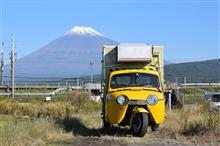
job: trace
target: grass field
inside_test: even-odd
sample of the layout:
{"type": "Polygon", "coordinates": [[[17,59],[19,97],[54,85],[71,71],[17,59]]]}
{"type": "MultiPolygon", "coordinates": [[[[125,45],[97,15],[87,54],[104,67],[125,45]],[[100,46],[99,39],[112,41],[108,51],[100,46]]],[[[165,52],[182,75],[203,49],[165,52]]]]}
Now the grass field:
{"type": "Polygon", "coordinates": [[[58,98],[48,102],[41,100],[36,100],[25,102],[18,100],[0,99],[0,146],[11,146],[15,145],[19,146],[30,145],[76,145],[94,145],[98,146],[105,145],[125,145],[129,144],[133,145],[156,144],[200,144],[202,143],[218,145],[220,140],[220,113],[216,111],[209,111],[207,107],[201,104],[196,106],[190,105],[185,105],[183,109],[169,110],[168,109],[165,121],[157,132],[153,132],[149,131],[144,138],[133,137],[128,129],[119,128],[115,128],[113,132],[104,131],[102,128],[101,111],[101,103],[97,103],[89,100],[89,94],[77,92],[69,92],[60,94],[58,98]]]}
{"type": "Polygon", "coordinates": [[[182,102],[184,97],[184,103],[187,104],[201,104],[205,102],[204,93],[207,92],[220,92],[220,87],[186,87],[188,88],[183,88],[179,90],[179,95],[182,102]]]}

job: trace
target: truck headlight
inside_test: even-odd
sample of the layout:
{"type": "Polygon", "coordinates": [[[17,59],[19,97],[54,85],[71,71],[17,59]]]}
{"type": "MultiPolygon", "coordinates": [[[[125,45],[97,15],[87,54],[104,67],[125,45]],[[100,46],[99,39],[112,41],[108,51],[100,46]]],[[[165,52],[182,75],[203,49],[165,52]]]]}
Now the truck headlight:
{"type": "Polygon", "coordinates": [[[154,95],[151,95],[147,97],[147,103],[151,105],[153,105],[157,104],[158,101],[158,97],[154,95]]]}
{"type": "Polygon", "coordinates": [[[126,96],[122,95],[118,96],[116,100],[117,104],[121,105],[125,105],[128,101],[128,98],[126,96]]]}

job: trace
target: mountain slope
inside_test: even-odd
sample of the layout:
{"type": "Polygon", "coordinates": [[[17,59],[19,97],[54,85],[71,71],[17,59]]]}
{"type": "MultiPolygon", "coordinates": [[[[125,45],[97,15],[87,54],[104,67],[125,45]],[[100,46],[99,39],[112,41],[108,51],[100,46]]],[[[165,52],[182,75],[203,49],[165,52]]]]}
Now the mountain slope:
{"type": "Polygon", "coordinates": [[[165,65],[165,79],[171,81],[175,81],[177,76],[178,78],[179,76],[180,80],[183,80],[183,77],[187,76],[187,81],[190,82],[220,82],[220,60],[214,59],[212,60],[202,61],[198,62],[194,62],[182,63],[165,65]]]}
{"type": "MultiPolygon", "coordinates": [[[[56,77],[61,78],[66,77],[64,78],[72,77],[81,76],[90,74],[90,62],[92,62],[93,73],[96,74],[101,72],[101,54],[103,45],[114,45],[119,43],[110,39],[93,29],[89,27],[83,27],[77,26],[66,32],[63,36],[62,36],[51,42],[40,49],[20,59],[16,62],[15,73],[15,77],[56,77]]],[[[9,65],[5,69],[9,71],[9,65]]]]}

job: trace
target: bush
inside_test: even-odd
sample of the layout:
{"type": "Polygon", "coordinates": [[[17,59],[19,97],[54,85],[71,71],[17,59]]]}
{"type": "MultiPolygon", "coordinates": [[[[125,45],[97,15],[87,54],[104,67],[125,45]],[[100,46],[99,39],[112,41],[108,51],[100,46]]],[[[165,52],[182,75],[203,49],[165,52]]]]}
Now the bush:
{"type": "Polygon", "coordinates": [[[211,111],[204,105],[198,105],[196,106],[186,106],[185,105],[183,109],[178,109],[170,111],[167,112],[167,116],[164,124],[162,125],[161,130],[172,135],[180,134],[187,135],[200,135],[209,134],[220,135],[220,111],[211,111]]]}

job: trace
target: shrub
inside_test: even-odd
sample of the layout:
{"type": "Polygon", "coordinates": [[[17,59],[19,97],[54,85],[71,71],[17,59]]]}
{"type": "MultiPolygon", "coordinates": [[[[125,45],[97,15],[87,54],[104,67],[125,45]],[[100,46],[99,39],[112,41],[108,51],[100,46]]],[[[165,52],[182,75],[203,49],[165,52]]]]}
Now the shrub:
{"type": "Polygon", "coordinates": [[[7,114],[19,116],[41,117],[62,117],[66,115],[70,115],[75,114],[80,112],[83,113],[89,113],[100,112],[101,107],[100,103],[98,103],[94,102],[89,99],[89,95],[85,93],[75,92],[67,92],[68,96],[64,96],[66,97],[62,99],[64,100],[53,101],[55,100],[53,98],[51,102],[39,101],[35,100],[31,102],[26,103],[22,103],[19,101],[8,99],[0,100],[0,114],[7,114]]]}
{"type": "Polygon", "coordinates": [[[184,108],[182,109],[178,109],[170,111],[167,112],[167,116],[165,120],[165,123],[162,125],[161,130],[171,135],[181,134],[186,135],[198,135],[209,134],[220,135],[220,111],[211,111],[204,106],[204,105],[191,106],[187,105],[189,106],[184,106],[184,108]]]}

